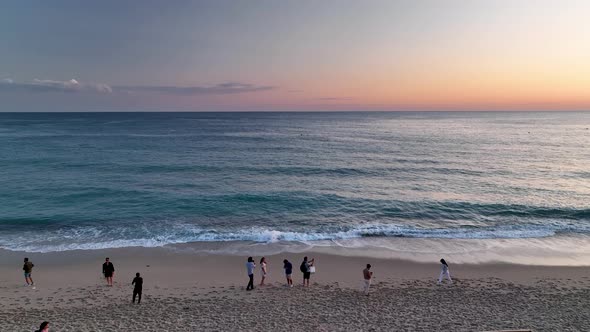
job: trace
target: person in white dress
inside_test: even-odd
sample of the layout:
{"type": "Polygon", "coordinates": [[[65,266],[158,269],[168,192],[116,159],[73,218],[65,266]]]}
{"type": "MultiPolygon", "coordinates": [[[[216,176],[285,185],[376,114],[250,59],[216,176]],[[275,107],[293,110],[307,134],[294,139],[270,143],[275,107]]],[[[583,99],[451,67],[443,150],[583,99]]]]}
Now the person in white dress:
{"type": "Polygon", "coordinates": [[[440,275],[438,280],[438,284],[440,284],[441,283],[444,276],[446,275],[446,276],[451,284],[452,282],[452,280],[450,274],[449,267],[445,260],[443,259],[440,260],[441,266],[441,270],[440,275]]]}

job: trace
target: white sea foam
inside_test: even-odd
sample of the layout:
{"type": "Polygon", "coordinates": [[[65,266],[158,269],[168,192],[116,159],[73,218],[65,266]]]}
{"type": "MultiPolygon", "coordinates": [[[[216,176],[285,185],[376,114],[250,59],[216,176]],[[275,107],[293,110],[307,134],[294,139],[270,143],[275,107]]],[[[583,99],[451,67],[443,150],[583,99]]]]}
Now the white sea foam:
{"type": "MultiPolygon", "coordinates": [[[[260,227],[233,230],[219,231],[212,229],[204,229],[188,224],[177,224],[172,226],[155,229],[147,226],[137,229],[127,229],[87,227],[80,229],[63,230],[56,233],[42,232],[29,232],[24,234],[0,236],[0,248],[17,251],[38,252],[49,252],[75,250],[86,250],[129,247],[159,247],[167,245],[197,242],[221,242],[242,241],[258,243],[298,242],[312,245],[319,241],[331,241],[330,243],[337,246],[339,240],[378,238],[416,238],[439,239],[507,239],[542,238],[554,236],[560,232],[568,232],[567,228],[555,226],[533,226],[529,225],[474,228],[470,227],[437,229],[429,229],[387,224],[360,225],[349,229],[326,231],[285,231],[260,227]]],[[[574,232],[579,233],[590,230],[577,227],[574,232]]]]}

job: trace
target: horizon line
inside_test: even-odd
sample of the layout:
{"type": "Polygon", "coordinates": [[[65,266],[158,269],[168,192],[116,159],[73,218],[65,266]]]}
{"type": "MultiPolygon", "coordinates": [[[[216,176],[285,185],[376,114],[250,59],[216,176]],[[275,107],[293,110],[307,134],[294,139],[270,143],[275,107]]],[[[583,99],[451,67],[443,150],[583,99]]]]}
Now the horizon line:
{"type": "Polygon", "coordinates": [[[103,110],[81,111],[0,111],[0,114],[8,114],[55,113],[53,114],[62,113],[396,113],[394,112],[403,113],[539,113],[566,112],[570,113],[581,112],[590,112],[590,109],[558,110],[545,110],[547,109],[536,110],[532,109],[528,110],[509,109],[491,110],[466,110],[461,110],[203,110],[205,111],[197,110],[103,110]]]}

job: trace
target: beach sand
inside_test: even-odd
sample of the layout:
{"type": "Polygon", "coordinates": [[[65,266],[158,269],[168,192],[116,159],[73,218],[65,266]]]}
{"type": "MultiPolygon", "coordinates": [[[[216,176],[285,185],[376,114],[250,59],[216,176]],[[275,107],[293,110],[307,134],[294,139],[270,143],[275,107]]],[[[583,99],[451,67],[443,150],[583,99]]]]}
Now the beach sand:
{"type": "MultiPolygon", "coordinates": [[[[310,252],[267,256],[269,270],[268,285],[249,292],[245,291],[247,280],[245,265],[247,257],[213,254],[197,254],[175,248],[127,248],[38,254],[0,251],[0,331],[34,331],[44,319],[50,322],[51,331],[357,331],[481,331],[511,329],[531,329],[535,331],[590,331],[590,269],[586,267],[560,267],[501,264],[449,264],[455,283],[436,285],[440,265],[436,261],[430,264],[402,260],[344,256],[310,252]],[[304,255],[315,257],[317,268],[308,289],[301,286],[302,277],[298,267],[304,255]],[[144,279],[143,299],[141,305],[131,304],[132,280],[137,271],[144,279]],[[108,287],[101,277],[101,265],[107,255],[115,265],[115,287],[108,287]],[[369,297],[361,293],[362,270],[367,262],[372,264],[375,276],[369,297]],[[36,265],[32,273],[37,287],[25,287],[21,267],[25,255],[36,265]],[[284,258],[290,259],[294,268],[294,288],[284,287],[285,281],[281,263],[284,258]]],[[[260,282],[260,271],[257,266],[255,282],[260,282]]]]}

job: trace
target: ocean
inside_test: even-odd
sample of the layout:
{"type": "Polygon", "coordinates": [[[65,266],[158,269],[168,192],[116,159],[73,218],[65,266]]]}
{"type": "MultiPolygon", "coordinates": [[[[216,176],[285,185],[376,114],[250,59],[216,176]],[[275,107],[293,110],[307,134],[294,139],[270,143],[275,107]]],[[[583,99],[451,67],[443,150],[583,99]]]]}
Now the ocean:
{"type": "Polygon", "coordinates": [[[374,112],[238,113],[0,113],[0,249],[38,252],[129,247],[134,246],[152,247],[188,243],[234,243],[287,245],[292,244],[343,246],[399,239],[477,240],[574,239],[585,241],[590,237],[590,113],[578,112],[374,112]]]}

